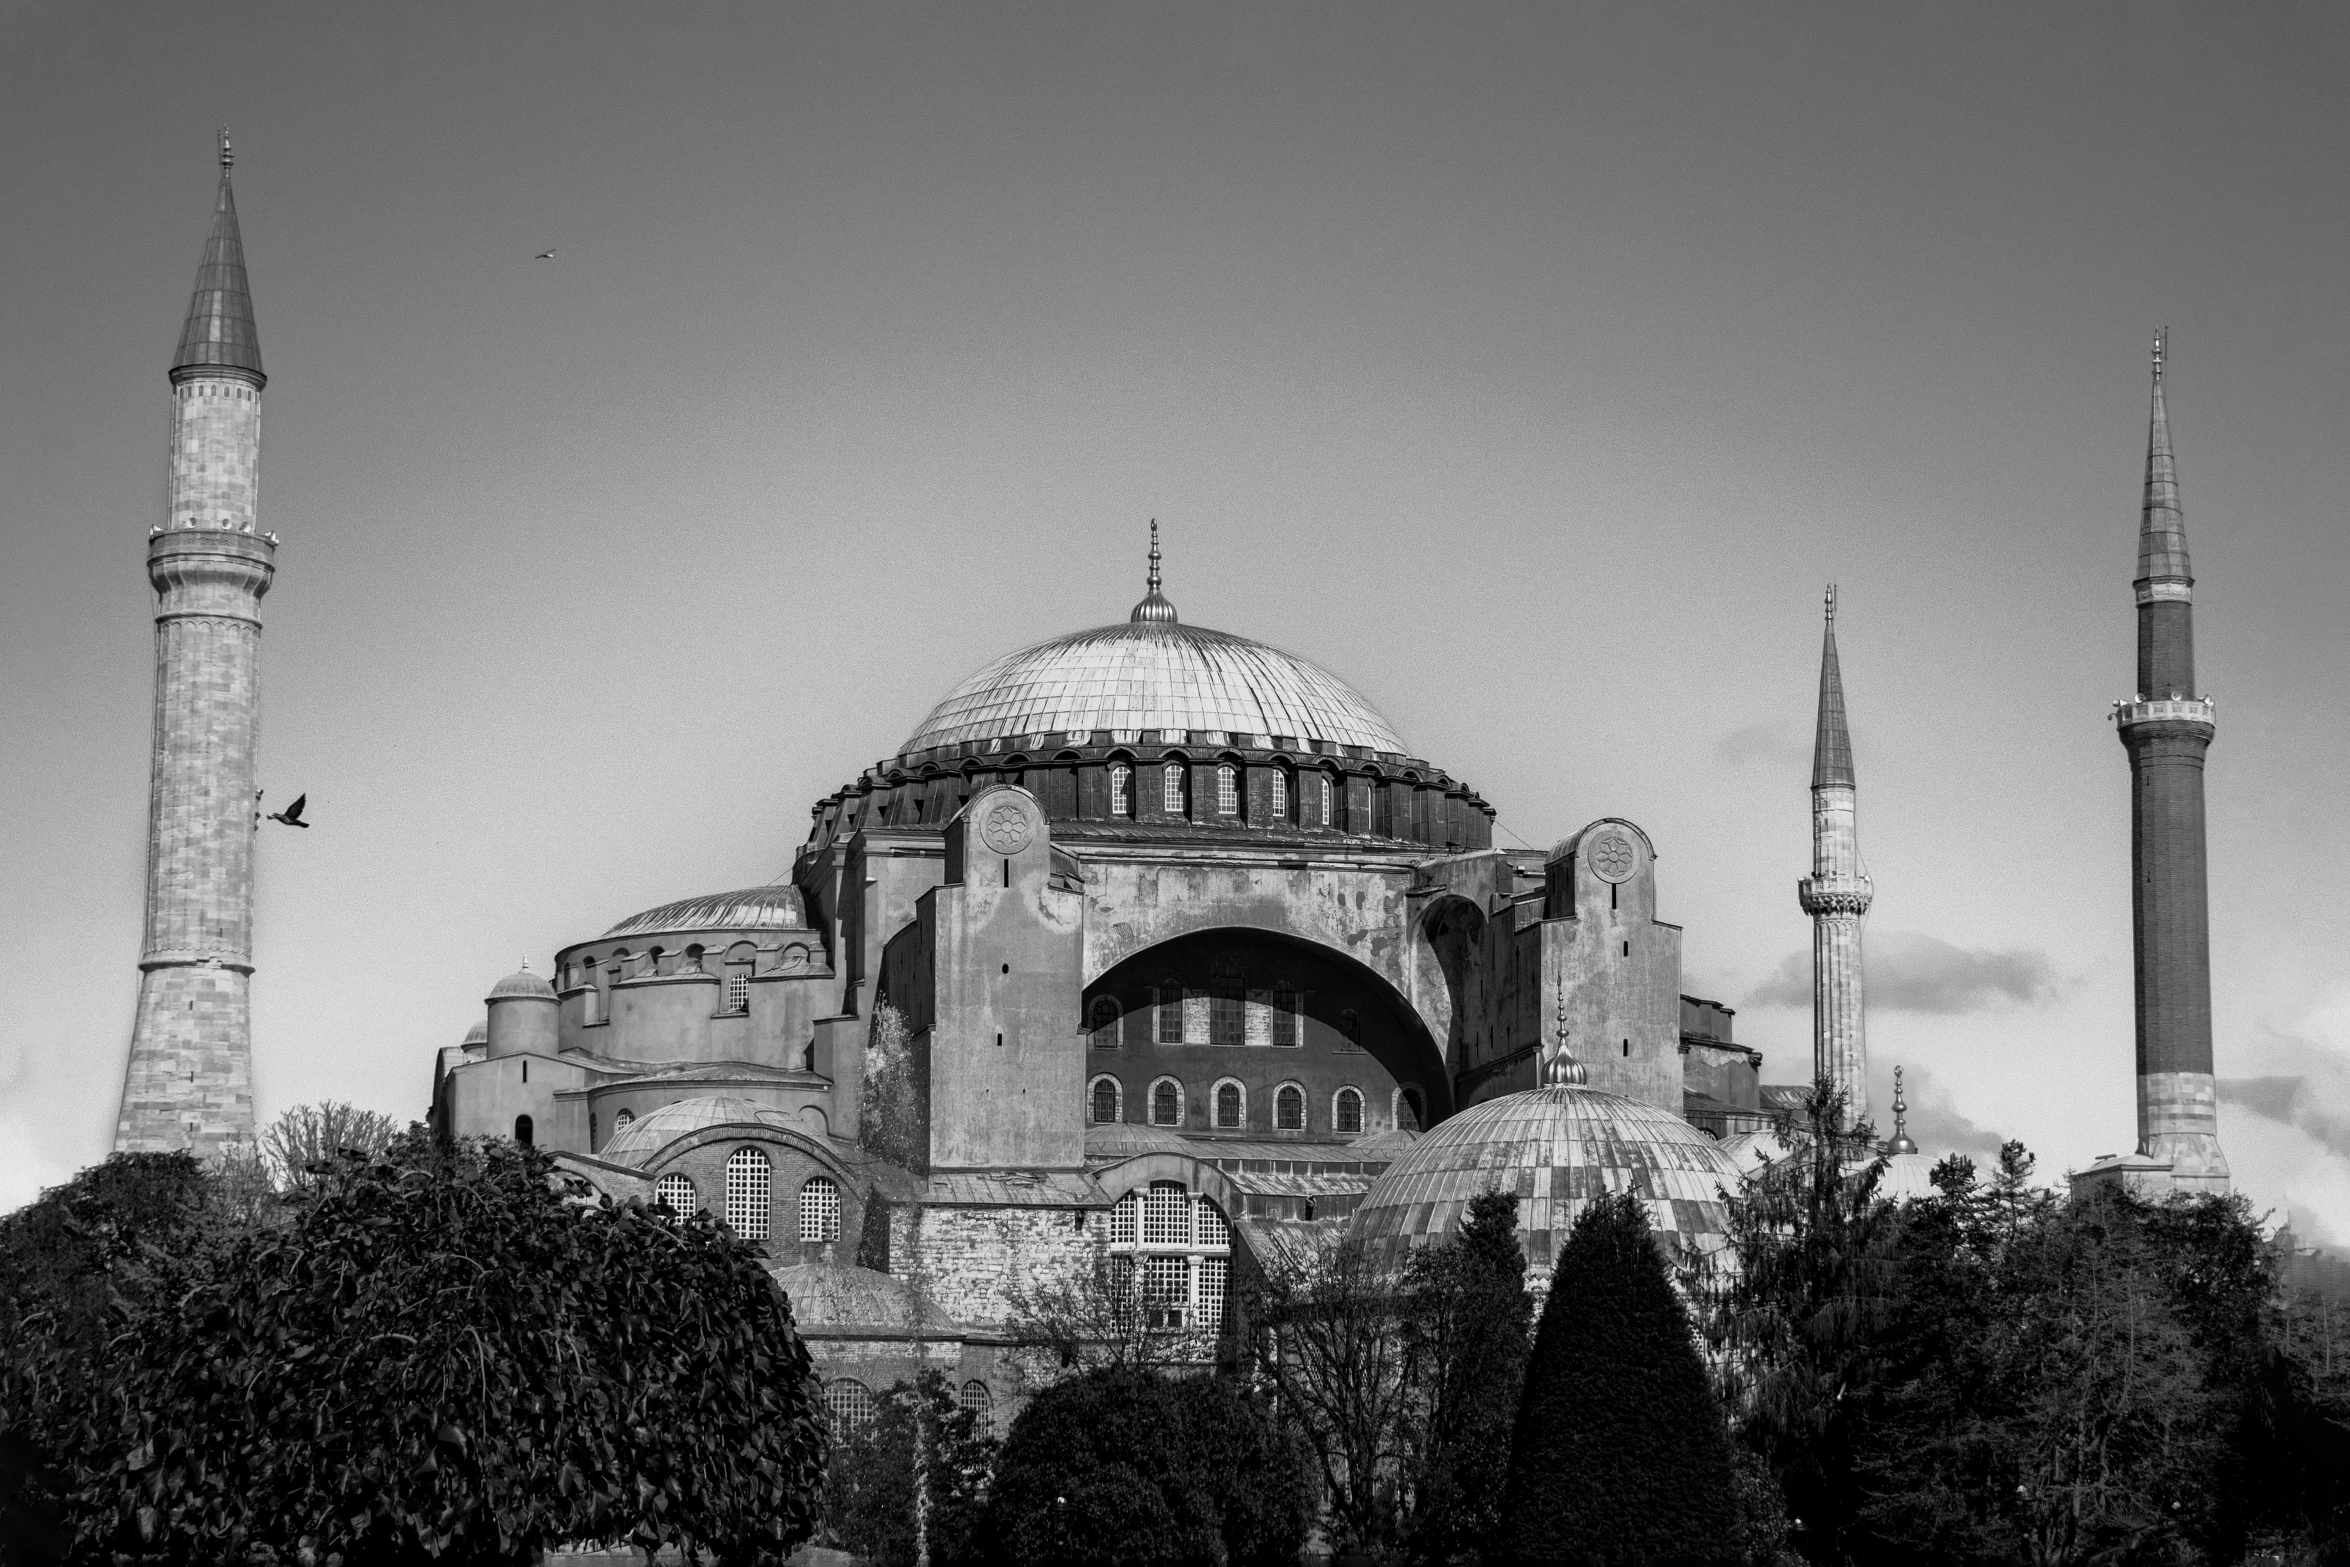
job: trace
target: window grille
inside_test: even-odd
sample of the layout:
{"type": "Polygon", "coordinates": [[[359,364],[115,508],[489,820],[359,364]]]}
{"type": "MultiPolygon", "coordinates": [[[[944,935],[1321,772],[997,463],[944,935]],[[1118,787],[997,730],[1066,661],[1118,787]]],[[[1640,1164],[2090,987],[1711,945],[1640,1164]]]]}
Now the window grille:
{"type": "Polygon", "coordinates": [[[1114,764],[1110,770],[1110,812],[1114,818],[1131,818],[1133,814],[1133,782],[1132,769],[1124,764],[1114,764]]]}
{"type": "Polygon", "coordinates": [[[1098,1124],[1115,1124],[1119,1119],[1119,1090],[1115,1079],[1105,1078],[1098,1079],[1093,1086],[1091,1100],[1091,1119],[1098,1124]]]}
{"type": "Polygon", "coordinates": [[[726,1008],[729,1013],[748,1013],[750,997],[750,978],[747,972],[737,971],[729,974],[726,983],[726,1008]]]}
{"type": "Polygon", "coordinates": [[[633,1122],[635,1118],[631,1109],[623,1108],[617,1112],[614,1121],[615,1135],[627,1129],[633,1122]]]}
{"type": "Polygon", "coordinates": [[[1170,1080],[1162,1080],[1153,1087],[1151,1102],[1151,1120],[1154,1125],[1173,1126],[1181,1123],[1181,1096],[1179,1086],[1170,1080]]]}
{"type": "Polygon", "coordinates": [[[1215,983],[1210,994],[1210,1044],[1222,1046],[1238,1046],[1245,1043],[1244,993],[1241,984],[1231,978],[1222,978],[1215,983]]]}
{"type": "Polygon", "coordinates": [[[1289,812],[1289,795],[1287,774],[1277,767],[1272,774],[1270,787],[1271,797],[1271,814],[1275,820],[1286,820],[1289,812]]]}
{"type": "Polygon", "coordinates": [[[1296,1046],[1301,1043],[1300,1014],[1301,1010],[1299,992],[1286,987],[1277,987],[1272,994],[1271,1036],[1274,1046],[1296,1046]]]}
{"type": "Polygon", "coordinates": [[[1097,1048],[1115,1048],[1117,1041],[1117,1025],[1121,1010],[1117,1001],[1109,996],[1096,997],[1089,1010],[1090,1027],[1093,1032],[1093,1041],[1097,1048]]]}
{"type": "Polygon", "coordinates": [[[1132,1255],[1114,1255],[1109,1260],[1109,1288],[1113,1324],[1121,1331],[1130,1330],[1134,1323],[1135,1259],[1132,1255]]]}
{"type": "Polygon", "coordinates": [[[862,1383],[850,1378],[840,1378],[827,1385],[824,1391],[824,1402],[835,1439],[842,1438],[870,1424],[875,1417],[876,1407],[872,1392],[862,1383]]]}
{"type": "Polygon", "coordinates": [[[1163,808],[1168,815],[1182,815],[1184,810],[1184,788],[1185,766],[1178,762],[1170,762],[1163,768],[1163,808]]]}
{"type": "Polygon", "coordinates": [[[1334,1104],[1334,1129],[1337,1133],[1349,1135],[1360,1134],[1362,1130],[1362,1096],[1356,1089],[1349,1087],[1339,1090],[1334,1104]]]}
{"type": "Polygon", "coordinates": [[[1217,1087],[1215,1104],[1215,1118],[1218,1129],[1240,1129],[1245,1125],[1243,1091],[1237,1083],[1227,1082],[1217,1087]]]}
{"type": "Polygon", "coordinates": [[[1228,764],[1217,767],[1217,797],[1218,813],[1226,817],[1239,814],[1239,804],[1237,782],[1237,769],[1228,764]]]}
{"type": "Polygon", "coordinates": [[[992,1436],[992,1393],[984,1382],[975,1379],[966,1381],[958,1392],[957,1403],[961,1409],[971,1414],[974,1434],[983,1437],[992,1436]]]}
{"type": "Polygon", "coordinates": [[[662,1176],[656,1184],[656,1202],[676,1217],[683,1218],[697,1211],[699,1205],[695,1187],[689,1178],[681,1174],[672,1173],[662,1176]]]}
{"type": "Polygon", "coordinates": [[[738,1148],[728,1159],[725,1172],[724,1216],[729,1227],[746,1240],[766,1240],[769,1234],[770,1188],[771,1167],[767,1157],[755,1148],[738,1148]]]}
{"type": "Polygon", "coordinates": [[[1276,1093],[1276,1127],[1281,1130],[1302,1130],[1304,1126],[1304,1096],[1301,1089],[1295,1085],[1284,1085],[1276,1093]]]}
{"type": "Polygon", "coordinates": [[[1110,1223],[1110,1242],[1112,1246],[1133,1246],[1139,1242],[1139,1218],[1142,1207],[1142,1197],[1139,1191],[1129,1191],[1113,1207],[1110,1223]]]}
{"type": "Polygon", "coordinates": [[[841,1229],[841,1202],[838,1186],[827,1177],[815,1176],[804,1182],[799,1195],[799,1238],[804,1244],[838,1241],[841,1229]]]}
{"type": "Polygon", "coordinates": [[[1184,1040],[1183,989],[1169,982],[1157,990],[1157,1042],[1161,1044],[1182,1044],[1184,1040]]]}
{"type": "Polygon", "coordinates": [[[1230,1243],[1230,1231],[1228,1223],[1220,1209],[1207,1197],[1201,1195],[1194,1200],[1194,1215],[1198,1246],[1207,1249],[1229,1248],[1230,1243]]]}
{"type": "Polygon", "coordinates": [[[1146,1327],[1156,1329],[1178,1329],[1183,1327],[1189,1289],[1189,1258],[1179,1255],[1149,1255],[1142,1259],[1142,1300],[1146,1327]]]}
{"type": "Polygon", "coordinates": [[[1146,1193],[1142,1216],[1142,1244],[1146,1246],[1185,1246],[1191,1242],[1190,1209],[1188,1193],[1180,1184],[1154,1183],[1146,1193]]]}
{"type": "Polygon", "coordinates": [[[1229,1260],[1221,1257],[1198,1258],[1197,1296],[1193,1314],[1193,1327],[1203,1331],[1216,1331],[1221,1329],[1228,1287],[1229,1260]]]}
{"type": "Polygon", "coordinates": [[[1328,827],[1333,825],[1333,787],[1331,779],[1326,775],[1317,779],[1318,811],[1317,825],[1328,827]]]}

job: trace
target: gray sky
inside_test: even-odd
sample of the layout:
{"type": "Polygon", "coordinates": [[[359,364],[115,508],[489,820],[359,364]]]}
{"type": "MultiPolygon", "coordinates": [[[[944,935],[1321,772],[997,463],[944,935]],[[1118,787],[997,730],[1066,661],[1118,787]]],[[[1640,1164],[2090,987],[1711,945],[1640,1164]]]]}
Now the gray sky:
{"type": "Polygon", "coordinates": [[[1424,756],[1475,782],[1526,844],[1620,813],[1655,836],[1664,916],[1688,927],[1686,989],[1728,1000],[1777,1081],[1808,1073],[1800,910],[1820,588],[1836,578],[1869,869],[1873,1057],[1908,1064],[1928,1147],[2022,1136],[2050,1175],[2132,1142],[2127,772],[2104,711],[2133,678],[2131,578],[2151,329],[2173,327],[2171,403],[2198,588],[2201,675],[2221,714],[2209,772],[2215,996],[2224,1144],[2255,1201],[2350,1237],[2350,931],[2336,889],[2349,880],[2342,479],[2350,18],[2339,7],[530,6],[125,8],[16,3],[0,17],[8,373],[0,378],[0,791],[13,819],[0,906],[0,1207],[104,1154],[137,979],[151,669],[143,541],[164,500],[167,365],[210,210],[212,126],[229,123],[269,386],[261,510],[285,541],[266,631],[262,777],[276,802],[307,790],[317,830],[262,837],[255,1031],[261,1112],[331,1096],[412,1118],[493,980],[654,901],[765,880],[787,867],[813,801],[895,747],[939,694],[1008,646],[1121,617],[1139,591],[1146,518],[1166,527],[1169,594],[1188,619],[1303,651],[1362,689],[1424,756]]]}

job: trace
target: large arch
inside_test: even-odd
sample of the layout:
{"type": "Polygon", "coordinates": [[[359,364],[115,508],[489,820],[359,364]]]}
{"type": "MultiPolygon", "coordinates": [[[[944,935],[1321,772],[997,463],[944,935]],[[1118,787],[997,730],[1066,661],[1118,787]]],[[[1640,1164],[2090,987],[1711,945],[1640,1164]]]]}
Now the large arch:
{"type": "MultiPolygon", "coordinates": [[[[1090,1018],[1100,997],[1114,998],[1120,1010],[1116,1048],[1129,1060],[1176,1064],[1201,1089],[1231,1069],[1255,1065],[1279,1078],[1299,1077],[1301,1066],[1319,1063],[1323,1071],[1306,1073],[1308,1104],[1326,1102],[1338,1084],[1318,1079],[1344,1069],[1346,1056],[1371,1059],[1396,1084],[1418,1088],[1428,1125],[1453,1112],[1453,1089],[1444,1049],[1422,1014],[1389,978],[1346,951],[1290,933],[1248,924],[1190,930],[1127,955],[1087,983],[1080,1002],[1079,1019],[1090,1018]],[[1200,1011],[1212,991],[1237,984],[1251,1013],[1240,1049],[1217,1043],[1199,1031],[1200,1011]],[[1298,1032],[1294,1052],[1258,1032],[1278,1025],[1265,1019],[1261,1001],[1278,993],[1293,997],[1298,1032]],[[1189,996],[1186,1038],[1162,1040],[1160,1030],[1170,988],[1189,996]]],[[[1252,1124],[1271,1114],[1270,1077],[1261,1108],[1251,1093],[1252,1124]]]]}

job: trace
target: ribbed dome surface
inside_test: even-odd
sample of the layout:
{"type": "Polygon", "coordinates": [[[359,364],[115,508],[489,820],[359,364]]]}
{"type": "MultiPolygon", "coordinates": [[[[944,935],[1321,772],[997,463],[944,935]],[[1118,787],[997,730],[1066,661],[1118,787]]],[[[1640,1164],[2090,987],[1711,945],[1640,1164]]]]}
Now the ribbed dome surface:
{"type": "Polygon", "coordinates": [[[501,979],[492,989],[486,999],[490,1001],[520,998],[551,1000],[556,999],[554,990],[546,980],[525,969],[501,979]]]}
{"type": "Polygon", "coordinates": [[[1128,621],[1055,638],[1008,654],[969,677],[940,703],[901,748],[907,753],[939,746],[1052,732],[1093,731],[1104,744],[1113,732],[1182,730],[1198,745],[1201,731],[1227,731],[1234,745],[1270,746],[1270,739],[1246,740],[1243,736],[1280,736],[1401,754],[1406,745],[1369,703],[1325,670],[1295,655],[1230,634],[1174,622],[1128,621]]]}
{"type": "Polygon", "coordinates": [[[682,899],[646,910],[621,921],[605,932],[605,938],[673,931],[716,930],[797,929],[805,927],[804,909],[799,891],[790,885],[772,885],[682,899]]]}
{"type": "Polygon", "coordinates": [[[1643,1200],[1653,1228],[1685,1252],[1712,1253],[1726,1245],[1726,1209],[1719,1192],[1737,1189],[1740,1173],[1714,1140],[1664,1109],[1579,1086],[1554,1085],[1487,1100],[1442,1122],[1394,1162],[1367,1191],[1349,1233],[1389,1266],[1401,1267],[1412,1247],[1440,1242],[1462,1222],[1469,1200],[1487,1189],[1515,1190],[1520,1198],[1519,1226],[1531,1273],[1547,1276],[1580,1211],[1599,1195],[1626,1191],[1643,1200]]]}
{"type": "Polygon", "coordinates": [[[805,1128],[784,1112],[734,1096],[701,1096],[664,1106],[634,1120],[610,1139],[597,1156],[610,1162],[641,1166],[674,1139],[712,1125],[749,1123],[805,1132],[805,1128]]]}

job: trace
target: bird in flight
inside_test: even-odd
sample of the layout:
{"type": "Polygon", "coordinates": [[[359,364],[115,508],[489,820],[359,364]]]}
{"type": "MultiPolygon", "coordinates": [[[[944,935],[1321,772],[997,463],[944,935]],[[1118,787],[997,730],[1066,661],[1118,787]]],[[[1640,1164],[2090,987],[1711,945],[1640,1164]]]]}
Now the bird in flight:
{"type": "Polygon", "coordinates": [[[268,813],[268,819],[289,826],[306,829],[313,824],[301,819],[306,805],[306,793],[298,796],[283,812],[268,813]]]}
{"type": "Polygon", "coordinates": [[[551,247],[547,250],[536,254],[534,258],[542,260],[551,259],[555,256],[556,252],[555,247],[551,247]]]}

